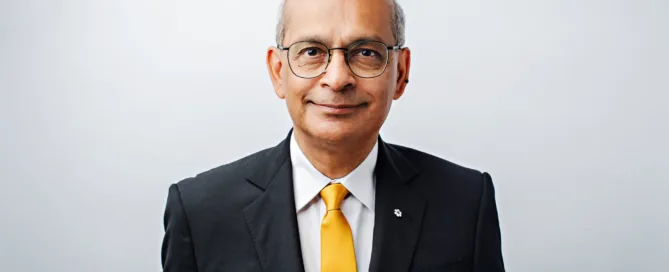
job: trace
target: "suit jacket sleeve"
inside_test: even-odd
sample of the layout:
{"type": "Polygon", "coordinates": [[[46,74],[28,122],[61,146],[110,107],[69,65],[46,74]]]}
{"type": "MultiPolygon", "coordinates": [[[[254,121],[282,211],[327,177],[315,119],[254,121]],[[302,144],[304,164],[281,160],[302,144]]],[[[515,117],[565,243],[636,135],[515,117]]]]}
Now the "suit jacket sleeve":
{"type": "Polygon", "coordinates": [[[164,224],[165,232],[163,240],[161,259],[164,272],[197,272],[196,262],[190,229],[186,213],[184,209],[178,185],[172,184],[169,189],[164,217],[164,224]]]}
{"type": "Polygon", "coordinates": [[[475,272],[501,272],[505,271],[501,247],[501,238],[497,207],[496,208],[495,192],[491,177],[488,173],[483,173],[483,183],[478,216],[475,246],[474,269],[475,272]]]}

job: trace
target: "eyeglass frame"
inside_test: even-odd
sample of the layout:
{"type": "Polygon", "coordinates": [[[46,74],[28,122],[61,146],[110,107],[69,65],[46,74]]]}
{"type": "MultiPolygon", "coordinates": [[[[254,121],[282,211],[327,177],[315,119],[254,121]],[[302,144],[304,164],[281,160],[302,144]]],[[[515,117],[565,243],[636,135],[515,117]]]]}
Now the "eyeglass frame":
{"type": "Polygon", "coordinates": [[[294,75],[300,78],[309,79],[317,78],[325,73],[331,62],[333,50],[344,50],[345,61],[351,72],[356,76],[360,78],[375,78],[380,76],[386,71],[388,63],[390,59],[390,52],[399,51],[403,49],[402,45],[389,46],[383,42],[374,40],[360,40],[352,43],[347,47],[340,47],[330,48],[326,45],[320,41],[308,40],[303,41],[298,41],[291,44],[287,47],[284,47],[279,44],[276,46],[279,50],[287,52],[288,63],[291,71],[294,75]],[[290,47],[296,44],[305,42],[309,42],[316,43],[323,45],[327,50],[328,56],[328,60],[322,72],[315,76],[311,77],[304,77],[299,75],[293,70],[291,62],[288,55],[290,47]],[[370,42],[375,42],[384,45],[387,51],[385,64],[383,69],[378,75],[369,77],[365,77],[361,76],[354,72],[349,62],[348,57],[348,52],[350,48],[356,45],[363,43],[368,43],[370,42]]]}

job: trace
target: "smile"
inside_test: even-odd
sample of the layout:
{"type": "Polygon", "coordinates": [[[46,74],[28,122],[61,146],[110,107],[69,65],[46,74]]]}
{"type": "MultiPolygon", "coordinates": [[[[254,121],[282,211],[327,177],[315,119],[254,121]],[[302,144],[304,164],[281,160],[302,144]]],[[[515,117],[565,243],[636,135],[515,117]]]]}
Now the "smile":
{"type": "Polygon", "coordinates": [[[367,103],[359,104],[320,104],[312,102],[311,101],[312,104],[321,110],[329,114],[349,114],[360,108],[365,106],[366,104],[367,103]]]}

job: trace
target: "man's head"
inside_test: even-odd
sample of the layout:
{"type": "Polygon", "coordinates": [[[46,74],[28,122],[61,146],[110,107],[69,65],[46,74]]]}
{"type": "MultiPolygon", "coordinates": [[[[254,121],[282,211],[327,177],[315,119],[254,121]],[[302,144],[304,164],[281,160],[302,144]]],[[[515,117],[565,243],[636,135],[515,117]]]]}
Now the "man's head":
{"type": "Polygon", "coordinates": [[[394,0],[289,0],[283,4],[277,31],[278,47],[269,47],[267,54],[267,66],[277,95],[286,101],[295,129],[311,137],[334,143],[359,140],[376,135],[387,117],[393,100],[401,96],[406,86],[410,65],[410,51],[406,48],[399,49],[404,42],[404,18],[401,8],[394,0]]]}

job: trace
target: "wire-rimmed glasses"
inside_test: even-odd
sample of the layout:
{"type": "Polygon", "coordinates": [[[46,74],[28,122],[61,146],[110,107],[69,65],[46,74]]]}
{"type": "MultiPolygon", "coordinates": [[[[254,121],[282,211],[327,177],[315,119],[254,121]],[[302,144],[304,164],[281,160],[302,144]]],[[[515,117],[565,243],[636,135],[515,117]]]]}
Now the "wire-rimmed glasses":
{"type": "Polygon", "coordinates": [[[372,78],[377,77],[384,73],[388,63],[390,51],[400,50],[402,46],[390,46],[378,41],[370,41],[364,40],[353,43],[347,47],[335,48],[329,48],[321,42],[313,41],[302,41],[296,42],[287,47],[277,46],[280,50],[287,51],[288,62],[291,70],[295,76],[308,79],[317,77],[325,72],[331,60],[333,50],[343,50],[345,54],[345,60],[351,71],[357,76],[363,78],[372,78]]]}

